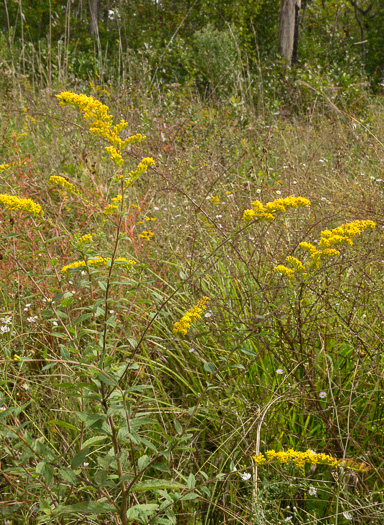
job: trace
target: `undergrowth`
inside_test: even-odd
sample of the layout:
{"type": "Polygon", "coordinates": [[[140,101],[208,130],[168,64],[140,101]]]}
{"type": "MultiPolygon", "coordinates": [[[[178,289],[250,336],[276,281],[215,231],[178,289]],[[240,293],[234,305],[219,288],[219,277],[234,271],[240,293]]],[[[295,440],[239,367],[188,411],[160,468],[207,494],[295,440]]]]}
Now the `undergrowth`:
{"type": "Polygon", "coordinates": [[[358,120],[332,106],[305,117],[257,117],[236,99],[208,105],[174,87],[160,94],[98,88],[92,84],[81,99],[69,91],[58,97],[50,89],[35,95],[28,90],[6,95],[1,104],[1,332],[0,433],[2,501],[0,505],[1,523],[48,523],[277,524],[289,521],[299,524],[383,523],[382,468],[384,445],[382,427],[383,251],[382,104],[375,99],[358,120]]]}

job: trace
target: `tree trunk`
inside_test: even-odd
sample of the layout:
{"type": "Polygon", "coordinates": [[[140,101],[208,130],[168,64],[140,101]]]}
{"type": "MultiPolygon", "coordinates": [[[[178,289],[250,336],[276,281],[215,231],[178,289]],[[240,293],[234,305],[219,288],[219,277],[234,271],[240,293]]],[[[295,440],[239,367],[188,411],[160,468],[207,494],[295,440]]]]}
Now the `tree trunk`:
{"type": "Polygon", "coordinates": [[[88,31],[89,29],[89,34],[93,36],[97,36],[99,31],[99,16],[100,0],[89,0],[89,26],[88,31]]]}
{"type": "Polygon", "coordinates": [[[279,41],[279,52],[284,58],[288,64],[292,64],[294,51],[295,46],[295,61],[297,56],[298,32],[299,11],[301,7],[301,0],[281,0],[280,18],[279,41]]]}

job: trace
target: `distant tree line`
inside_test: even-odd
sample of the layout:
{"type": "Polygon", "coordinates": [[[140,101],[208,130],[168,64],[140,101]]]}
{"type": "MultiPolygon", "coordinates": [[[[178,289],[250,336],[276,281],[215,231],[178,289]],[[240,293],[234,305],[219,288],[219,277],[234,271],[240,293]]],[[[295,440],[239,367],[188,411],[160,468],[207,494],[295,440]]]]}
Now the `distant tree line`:
{"type": "Polygon", "coordinates": [[[29,43],[39,46],[64,46],[73,56],[96,49],[100,57],[122,55],[128,50],[145,54],[156,64],[161,59],[163,66],[157,69],[170,80],[182,80],[195,73],[196,63],[191,64],[188,57],[202,33],[208,28],[213,39],[222,31],[230,34],[239,52],[251,68],[266,62],[277,62],[300,67],[304,64],[324,68],[354,69],[363,73],[377,86],[384,80],[384,2],[380,0],[274,0],[3,0],[0,10],[0,28],[3,34],[2,46],[9,44],[25,45],[29,43]]]}

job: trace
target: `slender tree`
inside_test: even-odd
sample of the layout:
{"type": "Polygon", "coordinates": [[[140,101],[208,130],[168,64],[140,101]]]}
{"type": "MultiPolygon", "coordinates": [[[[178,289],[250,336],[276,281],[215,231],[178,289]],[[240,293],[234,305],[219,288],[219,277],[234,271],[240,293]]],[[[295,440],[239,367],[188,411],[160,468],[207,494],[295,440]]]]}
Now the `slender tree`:
{"type": "Polygon", "coordinates": [[[100,4],[100,0],[89,0],[89,34],[93,36],[97,36],[99,32],[99,18],[100,4]]]}
{"type": "Polygon", "coordinates": [[[299,13],[301,6],[301,0],[281,0],[279,37],[279,52],[289,64],[295,63],[297,59],[298,31],[299,13]]]}

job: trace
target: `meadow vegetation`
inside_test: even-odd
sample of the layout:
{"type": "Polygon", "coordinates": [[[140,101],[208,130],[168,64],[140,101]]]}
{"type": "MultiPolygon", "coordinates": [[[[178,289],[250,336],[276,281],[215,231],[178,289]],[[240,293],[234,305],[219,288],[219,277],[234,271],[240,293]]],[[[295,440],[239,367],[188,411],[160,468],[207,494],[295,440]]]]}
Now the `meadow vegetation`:
{"type": "Polygon", "coordinates": [[[126,84],[78,81],[39,88],[21,75],[3,83],[0,97],[0,255],[1,259],[0,340],[0,456],[1,482],[0,523],[25,524],[281,524],[380,524],[384,522],[383,491],[384,436],[383,431],[384,245],[383,98],[360,90],[349,105],[298,79],[290,107],[274,99],[253,101],[244,93],[204,97],[192,87],[173,83],[158,89],[140,80],[126,84]]]}

